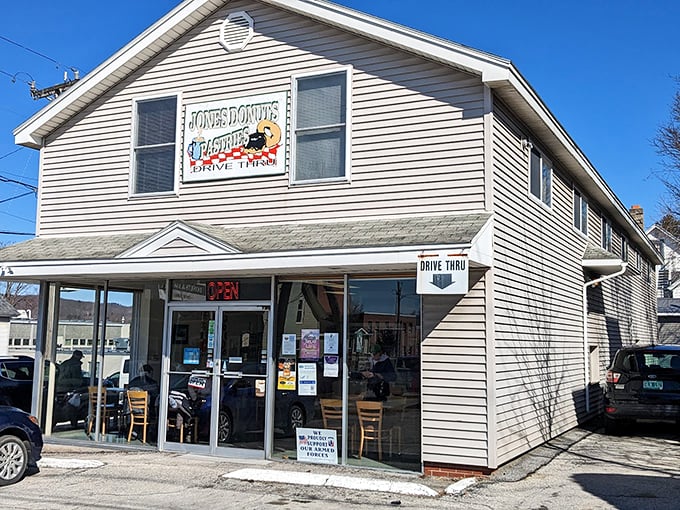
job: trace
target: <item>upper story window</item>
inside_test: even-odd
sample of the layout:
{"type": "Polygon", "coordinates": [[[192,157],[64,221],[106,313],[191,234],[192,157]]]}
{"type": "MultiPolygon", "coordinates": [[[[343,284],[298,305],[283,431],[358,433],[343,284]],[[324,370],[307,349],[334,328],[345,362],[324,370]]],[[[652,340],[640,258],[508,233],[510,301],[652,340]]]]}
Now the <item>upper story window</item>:
{"type": "Polygon", "coordinates": [[[536,149],[532,147],[530,157],[530,193],[547,206],[551,207],[552,168],[551,162],[542,154],[536,149]]]}
{"type": "Polygon", "coordinates": [[[344,180],[348,178],[349,147],[348,119],[349,115],[349,92],[350,69],[346,68],[341,70],[323,74],[299,75],[293,77],[293,101],[294,151],[292,162],[291,179],[293,183],[333,180],[344,180]]]}
{"type": "Polygon", "coordinates": [[[608,251],[612,252],[612,228],[611,223],[608,219],[603,216],[602,219],[602,245],[601,243],[602,248],[608,251]]]}
{"type": "Polygon", "coordinates": [[[623,262],[628,262],[628,242],[626,238],[622,236],[621,239],[621,258],[623,262]]]}
{"type": "Polygon", "coordinates": [[[574,227],[585,235],[587,235],[588,206],[587,202],[580,192],[574,189],[573,206],[573,223],[574,227]]]}
{"type": "Polygon", "coordinates": [[[141,100],[135,101],[134,118],[133,165],[132,186],[133,194],[167,193],[175,191],[176,175],[177,96],[141,100]]]}

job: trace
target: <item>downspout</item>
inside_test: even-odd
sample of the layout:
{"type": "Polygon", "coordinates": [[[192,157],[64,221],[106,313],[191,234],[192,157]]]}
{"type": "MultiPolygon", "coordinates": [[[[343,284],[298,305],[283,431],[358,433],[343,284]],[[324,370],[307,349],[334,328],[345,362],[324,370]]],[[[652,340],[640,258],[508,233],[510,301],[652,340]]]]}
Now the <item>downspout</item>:
{"type": "Polygon", "coordinates": [[[589,370],[590,372],[588,335],[587,294],[587,288],[598,284],[602,282],[622,275],[626,271],[628,263],[626,262],[622,262],[621,269],[616,272],[584,283],[583,286],[582,302],[583,306],[583,326],[584,372],[585,393],[586,405],[586,414],[590,413],[589,370]]]}

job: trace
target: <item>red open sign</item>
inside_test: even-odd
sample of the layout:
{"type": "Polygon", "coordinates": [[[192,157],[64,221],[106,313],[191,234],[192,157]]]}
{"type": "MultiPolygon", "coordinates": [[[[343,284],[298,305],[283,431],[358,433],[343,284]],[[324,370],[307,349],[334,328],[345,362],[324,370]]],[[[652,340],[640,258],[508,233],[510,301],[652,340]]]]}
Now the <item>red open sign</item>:
{"type": "Polygon", "coordinates": [[[208,281],[206,288],[206,297],[208,301],[226,301],[239,300],[239,281],[208,281]]]}

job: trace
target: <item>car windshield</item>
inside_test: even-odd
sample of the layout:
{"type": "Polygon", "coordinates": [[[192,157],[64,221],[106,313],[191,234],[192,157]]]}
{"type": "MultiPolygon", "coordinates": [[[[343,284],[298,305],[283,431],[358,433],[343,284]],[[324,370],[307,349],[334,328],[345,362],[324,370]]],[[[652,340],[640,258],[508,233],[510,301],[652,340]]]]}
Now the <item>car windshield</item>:
{"type": "Polygon", "coordinates": [[[0,362],[0,375],[8,379],[15,380],[32,380],[33,376],[33,364],[29,363],[6,363],[0,362]]]}
{"type": "Polygon", "coordinates": [[[636,357],[640,372],[653,373],[667,371],[672,371],[680,373],[680,353],[672,352],[665,352],[661,351],[647,352],[644,351],[639,353],[636,357]]]}

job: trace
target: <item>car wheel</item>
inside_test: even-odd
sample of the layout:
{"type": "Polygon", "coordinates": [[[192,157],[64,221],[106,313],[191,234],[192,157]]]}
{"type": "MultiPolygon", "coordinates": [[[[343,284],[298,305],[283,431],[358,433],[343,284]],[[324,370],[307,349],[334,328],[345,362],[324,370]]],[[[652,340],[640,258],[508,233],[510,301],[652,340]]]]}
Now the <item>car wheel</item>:
{"type": "Polygon", "coordinates": [[[297,427],[304,427],[306,422],[306,418],[304,410],[299,404],[293,404],[289,411],[286,432],[291,434],[297,427]]]}
{"type": "Polygon", "coordinates": [[[220,411],[219,415],[218,430],[218,442],[221,443],[229,442],[232,438],[233,434],[233,420],[231,416],[228,412],[224,411],[220,411]]]}
{"type": "Polygon", "coordinates": [[[28,455],[26,447],[22,440],[15,436],[8,435],[0,438],[0,486],[6,486],[17,482],[22,479],[26,471],[28,464],[28,455]]]}

